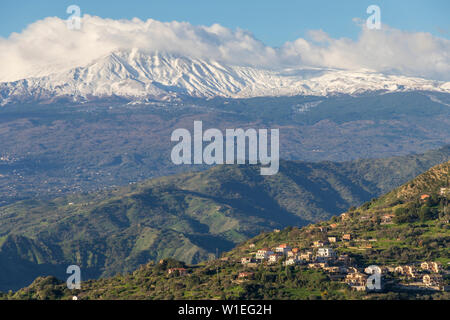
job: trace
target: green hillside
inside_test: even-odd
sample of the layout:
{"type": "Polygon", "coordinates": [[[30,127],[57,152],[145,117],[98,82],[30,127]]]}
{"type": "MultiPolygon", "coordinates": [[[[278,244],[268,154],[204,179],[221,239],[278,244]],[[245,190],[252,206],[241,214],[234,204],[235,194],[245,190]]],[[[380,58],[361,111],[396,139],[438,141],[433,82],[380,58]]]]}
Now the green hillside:
{"type": "Polygon", "coordinates": [[[228,251],[243,241],[260,233],[288,226],[302,226],[327,219],[346,210],[350,207],[359,205],[404,182],[433,165],[449,159],[450,147],[420,155],[339,163],[326,162],[320,163],[290,162],[282,161],[279,174],[272,176],[260,176],[257,166],[218,166],[206,171],[153,179],[146,182],[96,193],[72,195],[47,201],[39,200],[27,200],[0,208],[0,290],[16,289],[27,285],[39,275],[52,275],[64,278],[66,265],[76,264],[83,268],[85,278],[108,277],[120,272],[130,272],[145,263],[171,257],[191,264],[214,258],[217,249],[221,252],[228,251]]]}
{"type": "Polygon", "coordinates": [[[105,279],[82,282],[80,290],[69,291],[64,283],[52,277],[41,277],[35,280],[32,285],[15,293],[4,294],[2,298],[15,299],[70,299],[74,294],[80,299],[306,299],[448,299],[450,252],[449,244],[450,238],[448,197],[450,172],[450,162],[446,162],[431,169],[379,199],[375,199],[332,219],[300,228],[290,227],[280,231],[265,232],[241,244],[218,259],[192,266],[170,259],[144,265],[132,273],[105,279]],[[266,261],[243,264],[240,259],[253,256],[258,249],[273,248],[284,244],[304,254],[310,251],[317,258],[320,246],[316,245],[319,240],[336,252],[336,256],[326,260],[322,267],[317,260],[303,261],[286,267],[287,256],[281,256],[279,261],[272,264],[266,261]],[[354,290],[357,286],[345,282],[352,274],[363,274],[362,270],[370,264],[381,267],[383,288],[374,292],[354,290]],[[423,284],[427,275],[437,281],[432,284],[423,284]],[[430,269],[422,262],[435,265],[437,269],[430,269]],[[404,268],[411,268],[411,274],[403,274],[404,268]],[[350,235],[347,241],[344,235],[350,235]],[[332,270],[338,268],[338,273],[332,270]]]}

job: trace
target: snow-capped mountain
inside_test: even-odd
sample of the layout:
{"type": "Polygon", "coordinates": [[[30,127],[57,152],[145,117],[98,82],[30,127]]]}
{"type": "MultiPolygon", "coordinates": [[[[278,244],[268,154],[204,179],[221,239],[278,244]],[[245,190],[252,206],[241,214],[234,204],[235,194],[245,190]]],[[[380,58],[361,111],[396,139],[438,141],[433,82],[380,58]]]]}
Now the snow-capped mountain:
{"type": "Polygon", "coordinates": [[[218,62],[159,53],[148,54],[135,50],[114,52],[92,62],[87,65],[41,77],[32,77],[17,81],[0,83],[0,104],[3,105],[18,101],[50,101],[60,98],[69,98],[75,101],[83,101],[108,97],[122,97],[131,101],[162,100],[185,96],[208,98],[217,96],[235,98],[264,96],[301,95],[358,94],[369,91],[403,91],[420,90],[450,92],[450,82],[445,82],[399,76],[385,75],[368,71],[348,71],[324,69],[295,69],[271,70],[246,67],[225,65],[218,62]]]}

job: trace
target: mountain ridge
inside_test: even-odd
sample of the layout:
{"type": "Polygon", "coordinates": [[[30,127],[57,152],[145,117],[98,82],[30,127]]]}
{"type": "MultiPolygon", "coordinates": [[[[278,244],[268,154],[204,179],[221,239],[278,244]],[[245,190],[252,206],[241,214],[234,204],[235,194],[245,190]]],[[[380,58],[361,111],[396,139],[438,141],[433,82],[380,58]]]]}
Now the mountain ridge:
{"type": "Polygon", "coordinates": [[[50,200],[25,200],[0,208],[0,261],[10,261],[0,264],[0,268],[7,268],[0,273],[7,278],[0,281],[11,288],[12,278],[17,282],[14,289],[25,285],[45,270],[50,274],[61,276],[65,271],[63,264],[77,264],[87,271],[86,275],[93,278],[109,276],[119,272],[131,271],[140,264],[169,257],[173,257],[191,263],[207,260],[214,256],[217,248],[222,252],[228,250],[258,233],[288,226],[301,226],[323,220],[340,213],[348,208],[365,202],[414,176],[425,168],[449,159],[449,150],[444,149],[425,154],[384,160],[380,159],[343,163],[312,163],[281,161],[279,174],[274,176],[260,176],[258,166],[218,166],[202,172],[194,172],[159,178],[121,188],[94,193],[71,195],[50,200]],[[409,163],[403,171],[398,172],[401,163],[409,163]],[[14,256],[14,272],[9,271],[14,256]]]}
{"type": "Polygon", "coordinates": [[[131,102],[176,101],[184,97],[209,98],[217,97],[236,98],[246,98],[253,97],[306,95],[325,96],[337,94],[349,94],[356,95],[368,92],[431,91],[450,93],[450,82],[446,82],[374,73],[367,70],[355,71],[348,71],[329,69],[295,69],[275,70],[227,65],[214,61],[162,53],[144,53],[137,50],[123,50],[113,52],[86,65],[40,77],[0,83],[0,105],[6,105],[11,103],[36,101],[46,103],[67,99],[74,102],[84,102],[113,97],[120,97],[131,102]]]}
{"type": "Polygon", "coordinates": [[[53,277],[37,277],[31,285],[13,293],[0,295],[4,299],[71,299],[74,294],[80,300],[115,299],[173,299],[177,300],[202,299],[228,299],[259,300],[280,299],[365,300],[369,299],[394,300],[448,299],[450,254],[448,244],[450,237],[448,222],[449,217],[447,196],[442,191],[442,186],[449,187],[450,161],[435,166],[387,194],[325,221],[300,228],[291,226],[284,229],[262,233],[242,243],[232,250],[223,254],[221,258],[191,266],[173,259],[166,259],[142,265],[132,273],[122,274],[106,279],[83,281],[80,289],[70,291],[64,282],[53,277]],[[378,284],[374,287],[373,282],[369,282],[368,275],[375,265],[379,271],[378,284]],[[402,194],[404,190],[412,185],[417,187],[406,199],[402,194]],[[430,193],[426,200],[421,197],[425,191],[430,193]],[[256,257],[267,252],[268,256],[256,257]]]}

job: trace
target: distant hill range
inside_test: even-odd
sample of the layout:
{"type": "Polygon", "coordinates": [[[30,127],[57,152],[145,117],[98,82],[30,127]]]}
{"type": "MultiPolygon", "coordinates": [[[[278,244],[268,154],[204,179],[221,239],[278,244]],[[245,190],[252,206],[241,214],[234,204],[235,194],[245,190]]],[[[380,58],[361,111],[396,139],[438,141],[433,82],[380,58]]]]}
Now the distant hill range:
{"type": "MultiPolygon", "coordinates": [[[[170,259],[144,265],[132,273],[96,281],[82,282],[80,290],[68,290],[65,283],[52,277],[39,277],[28,287],[22,289],[16,293],[2,296],[14,299],[70,299],[74,295],[83,300],[90,299],[449,299],[450,230],[448,223],[450,215],[448,208],[450,160],[430,169],[412,180],[377,199],[374,199],[329,220],[299,228],[294,226],[261,234],[244,242],[218,259],[192,266],[170,259]],[[365,290],[365,268],[374,265],[381,271],[378,291],[365,290]],[[256,251],[263,249],[283,252],[278,262],[272,263],[255,259],[252,263],[242,262],[242,258],[255,257],[256,251]],[[288,265],[282,264],[290,253],[306,257],[288,265]],[[334,254],[317,260],[321,249],[334,254]]],[[[213,177],[227,171],[222,168],[202,173],[204,181],[213,186],[217,183],[213,177]]],[[[239,176],[232,181],[250,178],[240,169],[229,171],[239,176]]],[[[186,189],[191,189],[190,176],[184,178],[186,189]]],[[[297,165],[284,163],[285,174],[288,166],[292,170],[297,165]]],[[[266,189],[275,185],[265,181],[266,189]]],[[[226,176],[222,175],[225,184],[230,182],[226,176]]]]}
{"type": "Polygon", "coordinates": [[[203,166],[178,166],[172,163],[170,155],[174,144],[170,140],[172,132],[179,128],[193,129],[193,121],[202,121],[204,129],[216,128],[222,131],[235,128],[280,129],[280,159],[312,162],[325,161],[343,161],[372,158],[385,158],[423,152],[450,144],[450,94],[436,91],[414,91],[409,92],[375,93],[356,95],[263,97],[239,99],[217,97],[209,99],[190,98],[181,102],[160,102],[131,104],[103,99],[99,101],[82,103],[64,102],[45,104],[28,104],[10,105],[0,108],[0,206],[24,199],[62,196],[70,193],[89,192],[184,172],[207,169],[203,166]]]}
{"type": "Polygon", "coordinates": [[[30,283],[36,276],[49,274],[64,277],[66,267],[72,263],[81,266],[85,278],[94,278],[132,270],[144,263],[170,257],[190,263],[196,263],[213,258],[217,250],[221,252],[232,249],[235,245],[262,232],[289,226],[302,226],[327,219],[346,210],[350,207],[357,206],[398,186],[434,165],[450,160],[450,147],[421,154],[383,159],[362,160],[339,163],[327,162],[314,163],[282,161],[279,174],[272,176],[260,176],[258,166],[234,165],[221,165],[202,172],[187,173],[154,179],[124,187],[100,192],[71,195],[48,200],[25,200],[0,208],[0,290],[17,289],[30,283]]]}

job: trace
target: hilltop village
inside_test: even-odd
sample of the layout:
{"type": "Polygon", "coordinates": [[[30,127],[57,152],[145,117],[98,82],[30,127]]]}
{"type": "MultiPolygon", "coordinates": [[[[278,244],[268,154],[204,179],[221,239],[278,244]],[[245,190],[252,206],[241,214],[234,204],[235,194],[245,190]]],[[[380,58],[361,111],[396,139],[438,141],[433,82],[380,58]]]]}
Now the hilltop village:
{"type": "MultiPolygon", "coordinates": [[[[376,249],[381,248],[387,243],[400,242],[401,238],[391,239],[388,234],[385,238],[377,239],[374,232],[367,231],[373,229],[394,230],[395,226],[404,224],[404,214],[405,208],[401,207],[393,211],[389,208],[373,212],[369,210],[360,213],[353,209],[334,218],[328,223],[308,226],[303,234],[309,235],[306,241],[299,241],[293,240],[270,247],[258,248],[253,242],[241,251],[245,254],[240,261],[245,270],[239,273],[237,278],[243,281],[252,279],[253,275],[252,268],[257,268],[262,265],[268,267],[280,264],[284,266],[304,266],[310,269],[321,270],[327,274],[330,280],[346,283],[352,290],[363,291],[382,291],[387,288],[402,291],[406,290],[415,291],[448,291],[450,287],[448,283],[448,262],[444,265],[439,261],[426,260],[418,261],[410,261],[406,264],[394,263],[388,263],[377,265],[369,261],[376,261],[375,257],[368,256],[367,262],[357,258],[359,253],[373,252],[376,256],[376,249]],[[355,223],[359,224],[359,229],[354,228],[355,223]]],[[[416,205],[420,207],[420,212],[425,213],[420,219],[424,226],[427,220],[438,224],[441,229],[448,230],[449,216],[447,210],[447,196],[449,188],[442,187],[437,194],[423,193],[416,201],[416,205]],[[443,208],[436,210],[430,209],[444,202],[443,208]]],[[[444,247],[444,256],[448,260],[448,246],[444,247]]],[[[274,230],[275,235],[281,230],[274,230]]],[[[419,246],[423,241],[418,239],[419,246]]],[[[379,235],[384,234],[378,231],[379,235]]],[[[425,226],[430,227],[430,223],[425,226]]]]}
{"type": "MultiPolygon", "coordinates": [[[[443,275],[448,274],[439,262],[430,261],[405,265],[360,266],[347,254],[339,254],[336,249],[339,245],[339,241],[344,242],[343,246],[348,246],[351,241],[362,242],[364,247],[371,248],[370,242],[376,242],[376,239],[371,239],[366,242],[353,239],[351,234],[344,234],[340,240],[335,236],[328,237],[328,241],[314,241],[309,249],[293,248],[286,243],[280,244],[276,247],[259,249],[250,256],[241,258],[241,263],[247,269],[239,273],[237,278],[242,281],[252,279],[254,274],[250,268],[256,268],[261,264],[268,267],[276,265],[280,263],[285,266],[304,265],[311,269],[320,269],[329,275],[330,280],[345,282],[353,289],[359,291],[382,290],[386,285],[395,286],[399,289],[410,290],[425,290],[448,291],[450,286],[444,284],[443,275]],[[379,281],[369,277],[375,274],[379,275],[379,281]]],[[[250,244],[248,249],[254,249],[256,245],[250,244]]]]}

